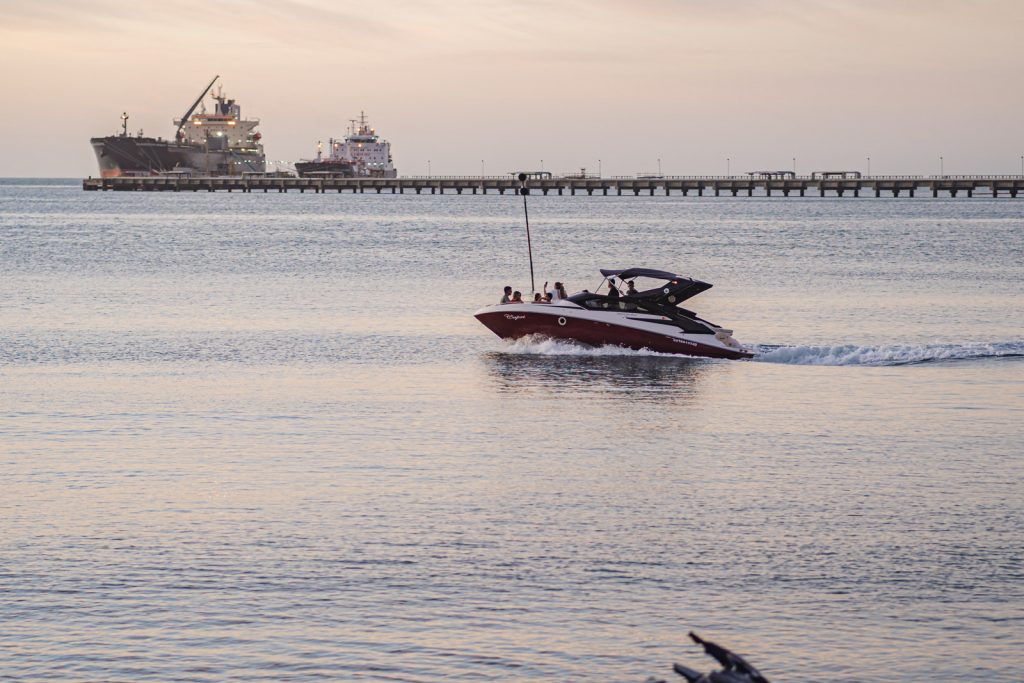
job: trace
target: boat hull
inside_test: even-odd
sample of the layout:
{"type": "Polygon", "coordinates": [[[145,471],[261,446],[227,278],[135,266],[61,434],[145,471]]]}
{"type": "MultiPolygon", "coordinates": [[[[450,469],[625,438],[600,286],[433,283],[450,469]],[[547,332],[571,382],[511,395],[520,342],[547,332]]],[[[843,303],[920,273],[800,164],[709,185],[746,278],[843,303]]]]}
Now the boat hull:
{"type": "Polygon", "coordinates": [[[483,325],[503,339],[516,339],[533,335],[574,342],[596,347],[610,345],[638,350],[645,349],[657,352],[709,358],[740,359],[753,357],[753,353],[741,348],[732,348],[709,334],[703,335],[682,333],[676,326],[640,321],[637,325],[628,316],[619,319],[603,318],[583,309],[547,304],[512,304],[487,307],[474,315],[483,325]]]}

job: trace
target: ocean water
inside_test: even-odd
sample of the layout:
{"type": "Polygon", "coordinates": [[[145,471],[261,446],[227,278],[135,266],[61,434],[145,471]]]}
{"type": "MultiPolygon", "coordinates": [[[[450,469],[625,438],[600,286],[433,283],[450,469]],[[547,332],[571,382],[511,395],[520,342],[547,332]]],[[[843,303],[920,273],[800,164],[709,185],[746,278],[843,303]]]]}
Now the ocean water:
{"type": "Polygon", "coordinates": [[[706,665],[685,634],[692,629],[745,655],[773,681],[1020,681],[1024,654],[1024,201],[1004,199],[530,197],[537,282],[563,280],[571,291],[598,285],[598,268],[644,266],[683,272],[716,284],[691,306],[760,352],[755,361],[709,361],[533,340],[503,343],[471,318],[478,306],[497,301],[505,284],[530,290],[519,196],[83,193],[76,181],[3,181],[0,192],[0,677],[31,681],[640,680],[670,675],[671,662],[706,665]]]}

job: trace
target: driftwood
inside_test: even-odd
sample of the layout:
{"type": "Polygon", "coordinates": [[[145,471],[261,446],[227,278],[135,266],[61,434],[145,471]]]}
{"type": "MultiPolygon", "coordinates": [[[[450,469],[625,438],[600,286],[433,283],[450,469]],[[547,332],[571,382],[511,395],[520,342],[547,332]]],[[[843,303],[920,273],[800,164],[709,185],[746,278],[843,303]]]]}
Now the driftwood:
{"type": "MultiPolygon", "coordinates": [[[[705,653],[716,660],[720,664],[722,670],[703,673],[677,663],[673,665],[673,671],[684,678],[689,683],[769,683],[768,679],[761,674],[743,658],[724,647],[703,639],[693,632],[689,632],[689,637],[696,643],[703,646],[705,653]]],[[[667,683],[662,679],[650,678],[644,683],[667,683]]]]}

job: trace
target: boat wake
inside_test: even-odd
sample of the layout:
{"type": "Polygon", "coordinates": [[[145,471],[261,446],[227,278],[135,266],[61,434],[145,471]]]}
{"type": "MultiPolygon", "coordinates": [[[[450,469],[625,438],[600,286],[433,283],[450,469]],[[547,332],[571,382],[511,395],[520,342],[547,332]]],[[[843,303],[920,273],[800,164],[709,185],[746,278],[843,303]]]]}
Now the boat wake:
{"type": "MultiPolygon", "coordinates": [[[[750,347],[755,353],[754,362],[800,365],[836,366],[894,366],[943,362],[1000,358],[1024,357],[1024,341],[1017,342],[973,343],[956,344],[952,343],[918,344],[805,346],[767,345],[754,345],[750,347]]],[[[528,336],[508,343],[502,350],[503,353],[519,355],[596,357],[659,357],[680,359],[686,356],[656,352],[647,349],[637,350],[616,346],[591,347],[567,341],[537,336],[528,336]]],[[[716,363],[711,359],[699,359],[716,363]]]]}
{"type": "Polygon", "coordinates": [[[923,344],[800,346],[754,345],[755,356],[753,361],[785,364],[841,366],[848,365],[879,366],[894,366],[938,362],[1017,357],[1024,357],[1024,342],[1009,342],[955,344],[951,343],[923,344]]]}
{"type": "Polygon", "coordinates": [[[617,346],[609,346],[593,347],[562,340],[557,340],[542,336],[530,335],[510,342],[501,350],[505,353],[523,355],[558,356],[584,356],[603,357],[626,356],[648,356],[672,358],[682,358],[678,355],[651,351],[647,349],[638,350],[617,346]]]}

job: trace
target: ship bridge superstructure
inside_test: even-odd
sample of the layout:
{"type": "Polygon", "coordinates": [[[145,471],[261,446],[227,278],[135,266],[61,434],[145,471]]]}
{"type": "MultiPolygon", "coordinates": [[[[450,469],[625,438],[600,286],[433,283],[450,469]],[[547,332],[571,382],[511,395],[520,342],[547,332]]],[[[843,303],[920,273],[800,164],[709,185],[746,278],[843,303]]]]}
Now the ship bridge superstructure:
{"type": "Polygon", "coordinates": [[[174,123],[178,127],[177,142],[192,146],[200,146],[211,151],[226,151],[246,155],[262,155],[261,134],[255,129],[259,124],[259,119],[243,119],[240,106],[235,100],[224,95],[222,90],[219,86],[217,92],[210,94],[214,103],[211,113],[207,111],[204,102],[199,112],[191,114],[185,119],[175,119],[174,123]]]}

